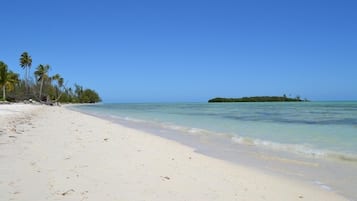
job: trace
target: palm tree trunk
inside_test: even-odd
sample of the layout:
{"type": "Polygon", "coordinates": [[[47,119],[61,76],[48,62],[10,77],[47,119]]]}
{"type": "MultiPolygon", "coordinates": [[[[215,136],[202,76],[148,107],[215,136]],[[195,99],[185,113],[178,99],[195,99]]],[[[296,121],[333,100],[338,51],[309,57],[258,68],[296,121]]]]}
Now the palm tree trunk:
{"type": "Polygon", "coordinates": [[[26,66],[25,71],[25,78],[27,84],[28,76],[28,70],[26,66]]]}
{"type": "Polygon", "coordinates": [[[5,83],[2,88],[3,90],[3,101],[6,101],[6,88],[5,83]]]}
{"type": "Polygon", "coordinates": [[[43,81],[45,80],[41,79],[40,91],[39,96],[41,102],[42,100],[42,95],[43,81]]]}
{"type": "Polygon", "coordinates": [[[27,97],[29,92],[28,85],[28,71],[26,66],[25,68],[25,85],[26,95],[27,97]]]}

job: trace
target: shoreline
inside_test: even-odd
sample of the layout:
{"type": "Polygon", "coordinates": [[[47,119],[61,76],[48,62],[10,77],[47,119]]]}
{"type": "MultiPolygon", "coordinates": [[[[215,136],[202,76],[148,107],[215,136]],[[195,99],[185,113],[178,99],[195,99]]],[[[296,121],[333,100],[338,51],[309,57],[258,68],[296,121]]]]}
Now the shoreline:
{"type": "Polygon", "coordinates": [[[217,200],[348,200],[333,192],[324,190],[316,186],[274,175],[267,174],[261,171],[235,164],[198,153],[192,148],[171,140],[127,127],[102,119],[71,110],[65,107],[35,106],[30,111],[22,111],[10,117],[0,113],[0,127],[8,121],[13,121],[17,128],[21,128],[23,132],[19,134],[10,129],[0,133],[0,159],[1,168],[0,181],[0,200],[25,200],[52,200],[56,199],[77,200],[217,200]],[[21,125],[17,120],[22,118],[24,119],[21,125]],[[12,139],[12,135],[17,137],[12,139]]]}
{"type": "MultiPolygon", "coordinates": [[[[267,174],[274,175],[280,177],[282,176],[288,179],[297,180],[310,185],[313,185],[325,190],[336,192],[353,200],[357,200],[355,191],[357,176],[356,171],[357,165],[355,161],[350,161],[349,158],[327,157],[314,156],[303,153],[296,153],[288,150],[272,149],[268,147],[234,142],[229,136],[212,133],[207,134],[208,130],[202,134],[184,133],[176,129],[173,130],[150,123],[138,119],[132,120],[124,118],[120,118],[83,111],[74,107],[69,109],[110,121],[124,126],[130,128],[138,130],[171,140],[192,148],[196,152],[214,158],[261,171],[267,174]]],[[[178,124],[172,127],[180,127],[178,124]]]]}

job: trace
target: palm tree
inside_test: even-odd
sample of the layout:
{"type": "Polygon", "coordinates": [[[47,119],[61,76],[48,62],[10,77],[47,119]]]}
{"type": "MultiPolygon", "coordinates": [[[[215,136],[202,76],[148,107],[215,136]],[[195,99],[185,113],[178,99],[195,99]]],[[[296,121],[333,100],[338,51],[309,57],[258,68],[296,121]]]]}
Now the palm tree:
{"type": "Polygon", "coordinates": [[[40,100],[42,100],[42,92],[44,81],[49,78],[48,76],[48,72],[50,68],[50,66],[48,64],[44,65],[40,64],[37,68],[35,72],[34,73],[36,77],[38,82],[42,82],[40,83],[40,87],[39,96],[40,100]]]}
{"type": "Polygon", "coordinates": [[[58,80],[58,84],[59,88],[62,88],[64,84],[64,78],[62,77],[61,76],[58,80]]]}
{"type": "Polygon", "coordinates": [[[56,80],[58,82],[61,77],[59,74],[56,74],[52,76],[52,80],[56,80]]]}
{"type": "Polygon", "coordinates": [[[18,74],[11,72],[13,71],[8,71],[7,65],[4,62],[0,61],[0,86],[2,87],[3,93],[3,101],[6,101],[6,89],[8,89],[10,91],[14,89],[14,85],[19,81],[18,74]]]}
{"type": "Polygon", "coordinates": [[[62,88],[64,84],[64,78],[62,77],[58,74],[57,74],[53,76],[52,79],[57,81],[57,84],[58,88],[62,88]]]}
{"type": "MultiPolygon", "coordinates": [[[[20,82],[19,75],[20,74],[15,73],[10,70],[7,75],[6,81],[7,80],[5,85],[7,86],[4,88],[6,91],[6,87],[10,93],[13,89],[14,90],[16,84],[20,82]]],[[[3,93],[4,99],[6,98],[6,94],[5,92],[3,93]]]]}
{"type": "Polygon", "coordinates": [[[74,85],[75,89],[75,92],[78,102],[81,102],[81,100],[83,92],[83,87],[77,84],[74,85]]]}
{"type": "Polygon", "coordinates": [[[2,87],[3,93],[3,99],[5,102],[6,98],[6,93],[5,95],[6,91],[5,93],[6,89],[5,90],[6,86],[5,82],[6,84],[7,75],[8,71],[7,73],[7,66],[4,62],[0,61],[0,86],[2,87]]]}
{"type": "Polygon", "coordinates": [[[25,71],[25,81],[27,88],[28,86],[28,78],[30,67],[31,69],[32,60],[31,56],[26,52],[24,52],[21,54],[20,61],[20,65],[25,71]]]}
{"type": "Polygon", "coordinates": [[[63,86],[64,82],[64,78],[61,77],[60,74],[54,74],[56,75],[52,76],[52,80],[54,80],[58,82],[56,83],[58,84],[54,85],[56,92],[56,100],[58,100],[60,98],[61,94],[59,96],[59,90],[61,93],[61,89],[63,86]]]}

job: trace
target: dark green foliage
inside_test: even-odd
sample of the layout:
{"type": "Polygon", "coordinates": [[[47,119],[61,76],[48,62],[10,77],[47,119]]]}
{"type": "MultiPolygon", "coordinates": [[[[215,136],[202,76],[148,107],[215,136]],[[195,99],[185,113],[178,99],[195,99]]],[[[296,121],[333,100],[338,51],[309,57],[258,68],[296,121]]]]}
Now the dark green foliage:
{"type": "Polygon", "coordinates": [[[299,96],[295,97],[297,98],[292,98],[286,97],[286,95],[282,96],[257,96],[251,97],[233,98],[220,98],[220,97],[211,99],[207,102],[213,103],[211,102],[295,102],[308,101],[306,100],[301,100],[299,96]]]}
{"type": "Polygon", "coordinates": [[[9,91],[7,92],[14,90],[14,89],[16,85],[19,81],[19,75],[15,73],[10,70],[8,70],[8,67],[4,62],[0,61],[0,86],[2,90],[2,100],[5,101],[7,100],[6,95],[6,91],[9,91]]]}
{"type": "Polygon", "coordinates": [[[85,89],[82,93],[79,99],[80,103],[93,103],[100,102],[101,100],[98,94],[93,90],[89,89],[85,89]]]}
{"type": "Polygon", "coordinates": [[[101,99],[97,92],[91,89],[83,89],[83,87],[77,84],[75,84],[75,87],[76,89],[74,93],[73,92],[71,88],[67,89],[65,89],[58,99],[58,102],[65,103],[94,103],[101,102],[101,99]]]}

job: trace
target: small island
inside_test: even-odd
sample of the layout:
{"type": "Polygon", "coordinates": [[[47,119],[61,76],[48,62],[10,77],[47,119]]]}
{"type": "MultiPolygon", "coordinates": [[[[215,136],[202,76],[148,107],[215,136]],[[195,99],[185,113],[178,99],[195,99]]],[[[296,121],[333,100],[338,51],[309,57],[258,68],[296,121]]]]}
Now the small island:
{"type": "Polygon", "coordinates": [[[304,102],[309,101],[306,99],[302,100],[299,95],[295,98],[290,98],[285,95],[283,96],[255,96],[251,97],[233,98],[223,98],[219,97],[211,99],[207,102],[211,103],[230,102],[304,102]]]}

